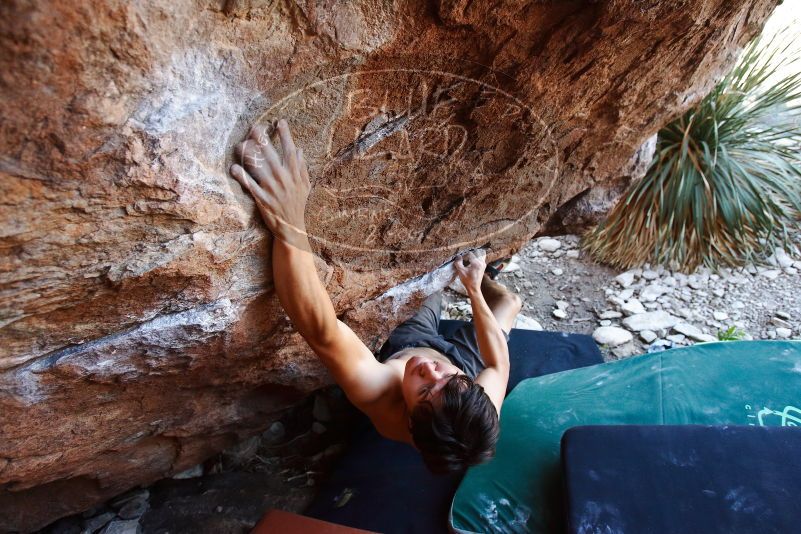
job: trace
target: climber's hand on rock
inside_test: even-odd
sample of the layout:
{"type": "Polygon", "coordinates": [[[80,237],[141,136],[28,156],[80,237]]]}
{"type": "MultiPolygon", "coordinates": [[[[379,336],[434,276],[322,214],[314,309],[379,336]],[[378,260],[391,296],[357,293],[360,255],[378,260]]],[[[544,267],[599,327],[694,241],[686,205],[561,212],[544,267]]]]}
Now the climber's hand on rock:
{"type": "Polygon", "coordinates": [[[304,215],[307,200],[311,187],[306,163],[301,150],[296,148],[286,121],[282,119],[277,126],[281,142],[283,162],[271,142],[266,128],[262,126],[254,127],[246,140],[237,146],[237,151],[241,164],[231,165],[230,173],[253,197],[266,224],[275,236],[290,243],[305,239],[306,234],[304,215]]]}
{"type": "Polygon", "coordinates": [[[460,280],[468,292],[480,291],[481,284],[486,265],[483,259],[478,257],[471,251],[458,257],[454,262],[454,266],[460,280]]]}

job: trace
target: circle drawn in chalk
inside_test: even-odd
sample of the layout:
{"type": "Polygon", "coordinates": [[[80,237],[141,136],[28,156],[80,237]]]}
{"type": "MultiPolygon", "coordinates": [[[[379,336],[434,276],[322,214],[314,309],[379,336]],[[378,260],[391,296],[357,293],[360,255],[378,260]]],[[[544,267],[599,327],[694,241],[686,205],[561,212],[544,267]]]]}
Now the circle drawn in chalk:
{"type": "Polygon", "coordinates": [[[530,217],[539,206],[537,199],[546,199],[557,180],[560,154],[548,126],[530,106],[507,91],[480,80],[441,70],[395,68],[367,70],[335,75],[311,82],[279,99],[260,115],[255,124],[274,124],[280,117],[288,120],[297,145],[303,148],[312,176],[313,188],[307,211],[308,237],[327,247],[359,252],[426,253],[467,248],[486,242],[530,217]],[[471,238],[454,243],[447,235],[464,235],[465,219],[477,216],[471,238]],[[508,208],[508,198],[522,195],[531,201],[524,209],[508,208]]]}

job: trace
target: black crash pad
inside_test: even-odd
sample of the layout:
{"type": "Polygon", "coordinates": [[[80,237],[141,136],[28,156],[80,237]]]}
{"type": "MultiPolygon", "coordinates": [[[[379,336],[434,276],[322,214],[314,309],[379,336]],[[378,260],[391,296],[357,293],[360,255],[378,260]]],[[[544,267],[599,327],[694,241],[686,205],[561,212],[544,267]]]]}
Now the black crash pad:
{"type": "MultiPolygon", "coordinates": [[[[317,496],[304,515],[343,525],[390,534],[399,533],[428,533],[447,532],[447,520],[452,498],[463,475],[437,476],[429,473],[416,450],[410,446],[381,437],[366,419],[356,434],[348,450],[327,481],[323,482],[317,496]]],[[[602,363],[602,356],[591,336],[513,329],[510,334],[509,344],[511,367],[509,391],[522,379],[602,363]]],[[[441,320],[438,331],[446,337],[464,322],[454,320],[441,320]]]]}
{"type": "Polygon", "coordinates": [[[801,427],[723,426],[659,426],[617,425],[574,427],[566,431],[561,442],[568,515],[568,533],[604,532],[644,534],[683,534],[694,532],[709,534],[784,534],[801,531],[801,427]]]}

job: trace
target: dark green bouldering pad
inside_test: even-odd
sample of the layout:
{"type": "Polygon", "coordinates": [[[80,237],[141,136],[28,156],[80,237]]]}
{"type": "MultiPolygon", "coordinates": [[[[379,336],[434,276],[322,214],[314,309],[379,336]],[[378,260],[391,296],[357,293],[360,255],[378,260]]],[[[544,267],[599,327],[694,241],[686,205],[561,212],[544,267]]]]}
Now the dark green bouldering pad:
{"type": "Polygon", "coordinates": [[[529,379],[520,383],[505,400],[501,413],[501,433],[496,456],[491,462],[469,470],[455,496],[451,511],[451,527],[457,532],[522,532],[541,533],[562,532],[563,516],[559,447],[562,434],[570,427],[581,425],[626,424],[653,425],[667,424],[801,426],[801,341],[743,341],[707,343],[529,379]]]}

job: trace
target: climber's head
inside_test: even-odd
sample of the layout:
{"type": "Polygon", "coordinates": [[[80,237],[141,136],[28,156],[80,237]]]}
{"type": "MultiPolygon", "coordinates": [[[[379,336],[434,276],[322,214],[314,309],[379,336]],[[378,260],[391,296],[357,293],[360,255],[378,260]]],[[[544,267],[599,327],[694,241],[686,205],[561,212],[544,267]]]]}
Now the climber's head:
{"type": "Polygon", "coordinates": [[[451,364],[418,356],[407,361],[403,384],[403,393],[410,416],[410,429],[415,446],[419,449],[428,468],[435,473],[460,472],[470,466],[488,461],[494,454],[499,433],[498,412],[481,385],[477,384],[460,370],[451,364]]]}

